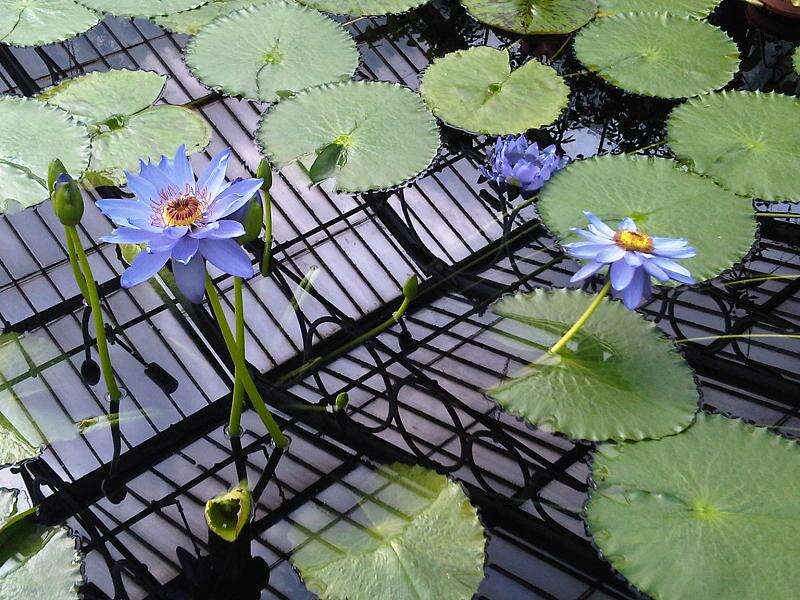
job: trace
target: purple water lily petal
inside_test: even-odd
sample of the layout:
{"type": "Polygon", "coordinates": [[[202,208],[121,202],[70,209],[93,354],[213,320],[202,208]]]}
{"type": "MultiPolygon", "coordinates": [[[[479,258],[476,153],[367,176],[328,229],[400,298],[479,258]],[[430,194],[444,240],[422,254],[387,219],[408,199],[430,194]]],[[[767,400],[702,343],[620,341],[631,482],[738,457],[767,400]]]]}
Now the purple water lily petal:
{"type": "Polygon", "coordinates": [[[172,260],[181,263],[188,263],[196,254],[199,248],[199,240],[188,236],[184,236],[174,245],[171,251],[172,260]]]}
{"type": "Polygon", "coordinates": [[[197,190],[205,192],[206,197],[211,198],[215,198],[218,194],[225,180],[225,175],[230,154],[230,149],[225,149],[214,156],[203,175],[197,180],[197,190]]]}
{"type": "Polygon", "coordinates": [[[254,276],[254,269],[251,260],[245,251],[235,241],[228,239],[219,240],[213,239],[201,239],[200,251],[207,260],[224,272],[239,277],[248,278],[254,276]]]}
{"type": "Polygon", "coordinates": [[[129,268],[124,271],[120,280],[122,287],[129,288],[144,282],[154,276],[166,263],[169,257],[169,252],[150,253],[142,250],[136,257],[129,268]]]}
{"type": "Polygon", "coordinates": [[[206,270],[204,260],[199,254],[195,254],[193,258],[187,263],[183,263],[173,260],[172,263],[173,271],[176,283],[181,291],[191,302],[196,303],[202,302],[205,292],[205,284],[206,270]]]}
{"type": "Polygon", "coordinates": [[[555,155],[555,146],[550,146],[544,150],[540,150],[537,143],[529,143],[524,135],[497,138],[493,148],[488,151],[487,166],[480,168],[483,176],[501,186],[517,188],[528,196],[542,187],[554,172],[564,167],[569,160],[555,155]]]}
{"type": "Polygon", "coordinates": [[[219,194],[209,207],[207,213],[207,218],[213,221],[227,216],[234,212],[249,201],[261,187],[263,180],[259,179],[247,179],[235,182],[221,192],[219,194]]]}

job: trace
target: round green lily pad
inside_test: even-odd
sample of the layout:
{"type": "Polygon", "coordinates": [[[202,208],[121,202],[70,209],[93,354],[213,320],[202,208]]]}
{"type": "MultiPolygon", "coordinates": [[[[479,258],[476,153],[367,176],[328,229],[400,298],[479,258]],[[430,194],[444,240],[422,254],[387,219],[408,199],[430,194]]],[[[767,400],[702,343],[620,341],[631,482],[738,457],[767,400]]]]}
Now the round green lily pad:
{"type": "Polygon", "coordinates": [[[281,167],[296,161],[314,161],[318,152],[337,142],[345,147],[344,164],[338,168],[335,175],[338,190],[354,193],[397,186],[426,169],[435,158],[439,145],[439,136],[435,120],[418,95],[404,87],[386,82],[349,82],[322,86],[308,90],[277,104],[264,117],[256,137],[268,158],[281,167]]]}
{"type": "Polygon", "coordinates": [[[521,372],[487,392],[507,411],[547,431],[556,431],[574,439],[593,440],[637,440],[662,437],[680,432],[690,424],[697,409],[698,395],[692,371],[668,340],[652,325],[617,301],[605,300],[567,347],[556,355],[548,354],[548,350],[581,316],[596,296],[581,291],[560,289],[555,291],[539,290],[502,299],[492,309],[505,320],[497,326],[517,340],[522,340],[535,351],[535,359],[521,372]]]}
{"type": "Polygon", "coordinates": [[[55,158],[60,158],[68,172],[76,177],[83,173],[89,162],[90,140],[86,128],[62,110],[31,99],[3,95],[0,99],[0,163],[3,167],[0,171],[0,211],[10,207],[8,201],[25,206],[36,204],[48,198],[46,183],[49,163],[55,158]]]}
{"type": "Polygon", "coordinates": [[[153,19],[158,25],[176,33],[195,35],[204,27],[219,17],[230,14],[235,11],[255,5],[266,4],[273,0],[212,0],[211,2],[191,10],[159,17],[153,19]]]}
{"type": "Polygon", "coordinates": [[[420,93],[433,113],[450,125],[472,132],[495,135],[513,134],[550,124],[556,120],[568,103],[569,88],[552,68],[532,59],[516,71],[511,71],[508,51],[480,46],[454,52],[436,60],[427,70],[420,85],[420,93]]]}
{"type": "Polygon", "coordinates": [[[634,585],[655,599],[692,598],[735,598],[741,600],[796,597],[800,584],[800,571],[796,568],[800,533],[800,446],[763,429],[717,415],[699,414],[696,423],[682,434],[658,440],[618,446],[603,446],[595,457],[592,472],[596,487],[590,493],[585,520],[597,546],[613,566],[634,585]]]}
{"type": "Polygon", "coordinates": [[[4,0],[0,0],[0,42],[16,46],[26,46],[41,45],[66,40],[86,31],[98,23],[101,18],[99,14],[72,0],[4,0]]]}
{"type": "Polygon", "coordinates": [[[597,11],[597,0],[461,0],[462,4],[475,19],[490,26],[524,35],[541,34],[566,34],[583,27],[594,17],[597,11]]]}
{"type": "Polygon", "coordinates": [[[110,13],[116,16],[125,17],[151,17],[167,15],[192,9],[207,3],[210,0],[80,0],[80,2],[88,7],[98,11],[110,13]]]}
{"type": "Polygon", "coordinates": [[[198,79],[208,86],[230,95],[273,102],[286,92],[295,92],[321,84],[349,80],[358,66],[359,55],[354,41],[342,26],[315,10],[298,5],[277,0],[265,4],[240,10],[218,19],[203,29],[192,41],[186,51],[186,63],[198,79]]]}
{"type": "Polygon", "coordinates": [[[667,13],[681,17],[706,18],[723,0],[598,0],[598,16],[610,16],[620,13],[649,12],[667,13]]]}
{"type": "MultiPolygon", "coordinates": [[[[377,489],[374,497],[353,498],[358,504],[352,515],[359,526],[341,522],[318,533],[300,528],[292,533],[297,548],[291,559],[309,590],[323,600],[374,600],[380,598],[407,599],[471,600],[483,578],[485,536],[476,511],[459,485],[433,471],[417,466],[395,464],[372,472],[372,480],[360,484],[364,490],[377,489]]],[[[332,513],[331,520],[340,520],[332,513]]]]}
{"type": "Polygon", "coordinates": [[[653,13],[626,13],[597,20],[582,30],[576,37],[575,50],[578,57],[587,67],[612,84],[626,91],[663,98],[685,98],[710,92],[727,84],[738,70],[739,56],[736,44],[726,33],[704,21],[689,17],[682,17],[653,13]]]}
{"type": "Polygon", "coordinates": [[[354,16],[373,16],[402,13],[422,5],[431,0],[300,0],[303,4],[324,12],[354,16]]]}
{"type": "Polygon", "coordinates": [[[731,268],[747,254],[754,242],[756,225],[751,202],[723,189],[707,179],[688,172],[673,160],[628,155],[607,155],[573,163],[560,172],[543,188],[538,205],[539,212],[545,225],[564,241],[578,241],[569,228],[586,226],[584,211],[593,212],[613,228],[622,218],[631,217],[643,231],[652,236],[686,238],[697,251],[697,256],[680,261],[698,281],[710,279],[731,268]]]}
{"type": "Polygon", "coordinates": [[[692,100],[674,110],[668,121],[668,141],[678,158],[689,162],[693,169],[736,193],[765,200],[779,200],[800,201],[800,102],[797,98],[774,93],[767,94],[741,91],[715,94],[692,100]]]}

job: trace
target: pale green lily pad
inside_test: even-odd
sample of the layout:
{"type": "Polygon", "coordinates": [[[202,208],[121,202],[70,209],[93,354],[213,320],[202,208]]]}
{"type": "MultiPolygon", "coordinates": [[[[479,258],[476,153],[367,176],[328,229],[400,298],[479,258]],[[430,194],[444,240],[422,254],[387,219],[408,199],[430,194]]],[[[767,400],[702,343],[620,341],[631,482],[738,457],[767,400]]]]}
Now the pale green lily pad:
{"type": "Polygon", "coordinates": [[[800,201],[800,102],[797,98],[774,93],[767,94],[741,91],[716,94],[692,100],[674,110],[668,121],[668,143],[679,159],[687,161],[693,169],[736,193],[765,200],[800,201]]]}
{"type": "Polygon", "coordinates": [[[740,66],[737,45],[726,33],[704,21],[693,18],[653,13],[627,13],[599,19],[582,30],[576,37],[575,50],[578,57],[588,68],[610,83],[624,90],[644,95],[667,98],[683,98],[704,94],[724,86],[729,82],[740,66]]]}
{"type": "Polygon", "coordinates": [[[40,452],[40,448],[31,444],[25,437],[11,422],[1,411],[0,414],[0,467],[3,467],[19,463],[39,456],[40,452]]]}
{"type": "Polygon", "coordinates": [[[539,290],[502,299],[492,307],[494,312],[505,319],[497,327],[517,341],[521,340],[535,351],[535,358],[523,371],[488,391],[489,395],[508,411],[544,430],[559,432],[571,438],[595,441],[658,438],[680,432],[691,423],[697,408],[698,394],[692,371],[669,341],[649,322],[625,308],[621,302],[605,300],[567,347],[555,356],[547,351],[581,316],[596,296],[581,291],[560,289],[555,291],[539,290]]]}
{"type": "MultiPolygon", "coordinates": [[[[80,599],[79,588],[83,581],[80,555],[76,549],[76,540],[66,527],[44,527],[27,518],[28,522],[18,522],[12,535],[6,536],[0,549],[0,600],[35,600],[39,599],[56,600],[76,600],[80,599]]],[[[0,489],[0,504],[4,511],[0,528],[12,522],[17,515],[16,508],[18,491],[14,490],[0,489]]]]}
{"type": "Polygon", "coordinates": [[[594,459],[592,474],[596,485],[587,504],[586,521],[598,547],[613,566],[634,585],[655,599],[685,598],[755,600],[796,597],[800,584],[800,570],[796,569],[800,529],[800,446],[759,427],[717,415],[699,414],[696,423],[681,435],[654,441],[602,447],[594,459]]]}
{"type": "Polygon", "coordinates": [[[569,88],[553,69],[533,59],[512,73],[508,51],[480,46],[454,52],[436,60],[427,70],[420,85],[420,93],[432,112],[448,124],[471,132],[495,135],[513,134],[547,125],[556,120],[568,103],[569,88]]]}
{"type": "Polygon", "coordinates": [[[64,111],[27,98],[5,96],[0,99],[0,212],[31,206],[48,199],[46,184],[49,163],[56,157],[61,159],[69,173],[76,177],[83,173],[89,162],[90,140],[87,129],[64,111]]]}
{"type": "Polygon", "coordinates": [[[299,0],[304,4],[318,10],[335,14],[342,14],[356,17],[365,16],[372,16],[402,13],[427,3],[431,0],[299,0]]]}
{"type": "Polygon", "coordinates": [[[19,0],[0,0],[0,42],[15,46],[30,46],[47,44],[66,40],[86,31],[98,23],[101,18],[99,14],[72,0],[19,0]]]}
{"type": "Polygon", "coordinates": [[[122,17],[151,17],[167,15],[192,9],[205,4],[209,0],[80,0],[83,5],[98,11],[105,12],[122,17]]]}
{"type": "MultiPolygon", "coordinates": [[[[381,485],[374,498],[359,498],[359,505],[352,517],[364,526],[357,527],[343,522],[319,534],[305,530],[291,559],[309,590],[323,600],[373,600],[387,598],[398,600],[426,599],[447,600],[468,600],[473,597],[483,577],[485,538],[477,513],[459,485],[433,471],[420,467],[395,464],[372,472],[373,481],[361,483],[362,489],[371,490],[381,485]]],[[[331,519],[340,519],[332,514],[331,519]]]]}
{"type": "Polygon", "coordinates": [[[288,92],[297,92],[317,85],[349,80],[358,66],[359,55],[354,41],[342,26],[315,10],[276,0],[266,4],[240,10],[218,19],[201,31],[192,41],[186,51],[186,63],[198,79],[208,86],[230,95],[272,102],[288,92]]]}
{"type": "Polygon", "coordinates": [[[298,160],[314,160],[316,153],[338,140],[347,146],[347,161],[336,173],[337,189],[348,192],[360,192],[397,186],[426,169],[437,155],[439,136],[435,120],[418,95],[405,87],[383,82],[348,82],[313,88],[275,105],[264,117],[256,137],[270,161],[282,167],[298,160]]]}
{"type": "Polygon", "coordinates": [[[493,27],[525,35],[540,34],[566,34],[583,27],[594,17],[597,11],[596,0],[461,0],[462,4],[475,19],[493,27]]]}
{"type": "Polygon", "coordinates": [[[674,161],[633,155],[607,155],[573,163],[555,175],[541,193],[538,207],[542,220],[551,231],[565,241],[578,241],[569,229],[586,225],[585,211],[593,212],[613,228],[625,217],[631,217],[643,231],[652,236],[686,238],[697,251],[697,256],[680,261],[698,281],[710,279],[733,267],[748,253],[754,242],[756,225],[751,202],[719,187],[709,180],[688,172],[674,161]]]}
{"type": "Polygon", "coordinates": [[[204,27],[219,17],[227,15],[235,11],[252,6],[271,3],[273,0],[212,0],[206,4],[191,10],[169,15],[157,17],[153,19],[158,25],[176,33],[195,35],[204,27]]]}
{"type": "Polygon", "coordinates": [[[598,0],[598,16],[610,16],[621,13],[648,12],[668,13],[675,16],[684,17],[706,18],[723,0],[598,0]]]}

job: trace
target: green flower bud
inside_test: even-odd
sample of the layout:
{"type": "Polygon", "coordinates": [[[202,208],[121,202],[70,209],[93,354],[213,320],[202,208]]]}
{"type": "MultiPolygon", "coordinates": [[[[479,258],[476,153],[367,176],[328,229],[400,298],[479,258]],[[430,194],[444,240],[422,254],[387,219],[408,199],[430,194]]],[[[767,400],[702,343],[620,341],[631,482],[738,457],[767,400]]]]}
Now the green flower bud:
{"type": "Polygon", "coordinates": [[[48,185],[48,190],[51,198],[52,198],[56,180],[63,174],[67,173],[66,169],[63,164],[59,159],[55,159],[49,164],[48,173],[48,177],[47,181],[48,185]]]}
{"type": "Polygon", "coordinates": [[[204,512],[206,521],[210,530],[226,541],[234,542],[250,519],[252,500],[250,491],[247,486],[247,482],[243,481],[231,490],[207,501],[204,512]]]}
{"type": "Polygon", "coordinates": [[[259,238],[263,224],[263,207],[259,197],[254,197],[247,205],[244,214],[240,219],[246,232],[236,240],[241,244],[245,244],[253,241],[259,238]]]}
{"type": "Polygon", "coordinates": [[[266,159],[262,159],[256,171],[256,177],[263,179],[262,190],[267,192],[271,189],[273,181],[272,172],[272,168],[270,164],[266,159]]]}
{"type": "Polygon", "coordinates": [[[84,207],[83,198],[78,184],[66,173],[62,173],[55,181],[52,197],[52,202],[55,214],[65,226],[76,226],[81,220],[83,215],[84,207]]]}
{"type": "Polygon", "coordinates": [[[338,411],[343,411],[347,406],[349,402],[349,396],[347,392],[342,392],[337,395],[335,402],[335,409],[338,413],[338,411]]]}
{"type": "Polygon", "coordinates": [[[418,279],[416,275],[413,275],[407,279],[403,287],[403,294],[405,298],[410,300],[415,298],[417,296],[419,285],[418,279]]]}

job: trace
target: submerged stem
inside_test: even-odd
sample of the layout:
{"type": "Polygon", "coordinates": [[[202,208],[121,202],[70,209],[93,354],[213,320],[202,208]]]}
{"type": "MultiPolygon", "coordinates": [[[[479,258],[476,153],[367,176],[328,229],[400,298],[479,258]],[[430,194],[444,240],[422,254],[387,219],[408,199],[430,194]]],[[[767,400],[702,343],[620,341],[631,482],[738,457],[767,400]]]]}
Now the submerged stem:
{"type": "Polygon", "coordinates": [[[608,294],[611,288],[610,278],[598,293],[586,310],[566,333],[548,350],[548,354],[558,354],[566,345],[580,330],[599,306],[603,300],[608,294]]]}
{"type": "MultiPolygon", "coordinates": [[[[236,345],[242,364],[245,360],[245,340],[243,296],[243,287],[241,277],[233,277],[234,291],[235,323],[236,345]]],[[[229,421],[229,434],[235,436],[240,434],[240,425],[241,415],[244,405],[244,389],[241,378],[240,366],[235,366],[235,376],[231,410],[229,421]]]]}

